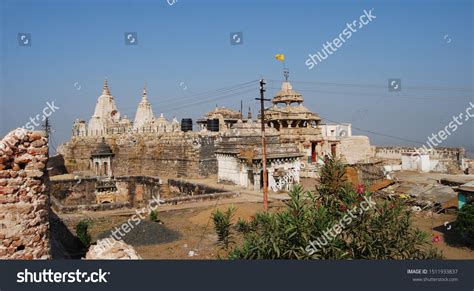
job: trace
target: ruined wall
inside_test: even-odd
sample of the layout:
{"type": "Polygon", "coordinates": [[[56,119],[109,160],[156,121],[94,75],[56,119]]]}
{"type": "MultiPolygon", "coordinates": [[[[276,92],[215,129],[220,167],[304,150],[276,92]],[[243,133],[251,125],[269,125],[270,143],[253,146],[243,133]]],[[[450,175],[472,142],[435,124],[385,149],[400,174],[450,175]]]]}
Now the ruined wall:
{"type": "Polygon", "coordinates": [[[370,186],[371,185],[384,179],[385,177],[384,173],[383,164],[382,162],[375,162],[371,163],[360,163],[352,165],[351,166],[355,169],[356,169],[358,175],[359,183],[363,185],[367,182],[370,186]]]}
{"type": "MultiPolygon", "coordinates": [[[[464,148],[456,148],[438,147],[429,152],[430,159],[439,160],[448,160],[459,161],[465,157],[465,152],[464,148]]],[[[374,146],[375,154],[375,158],[388,159],[393,159],[400,160],[402,153],[410,153],[415,151],[418,147],[398,147],[388,146],[384,147],[380,146],[374,146]]]]}
{"type": "Polygon", "coordinates": [[[46,173],[46,165],[48,158],[47,138],[39,132],[31,132],[18,129],[7,134],[0,143],[0,259],[47,259],[51,257],[51,252],[48,217],[50,209],[49,205],[48,188],[49,177],[46,173]]]}
{"type": "Polygon", "coordinates": [[[146,204],[150,200],[154,197],[159,197],[160,193],[161,185],[162,181],[158,178],[140,176],[136,176],[130,177],[122,176],[124,177],[115,177],[118,187],[118,191],[127,191],[128,201],[132,206],[142,206],[146,204]]]}
{"type": "MultiPolygon", "coordinates": [[[[112,165],[114,176],[120,176],[135,175],[165,177],[204,177],[217,174],[217,161],[214,154],[215,136],[202,136],[194,132],[175,132],[163,134],[137,134],[111,135],[106,138],[106,143],[111,147],[114,154],[112,165]]],[[[59,147],[58,150],[64,157],[66,167],[69,173],[73,172],[90,171],[90,157],[91,153],[101,141],[101,138],[87,137],[73,137],[71,141],[59,147]]]]}
{"type": "MultiPolygon", "coordinates": [[[[217,175],[218,170],[217,163],[217,159],[215,155],[216,146],[217,142],[215,136],[202,136],[193,142],[193,146],[195,147],[198,152],[199,163],[198,168],[198,175],[202,177],[207,177],[213,175],[217,175]]],[[[189,175],[190,178],[194,175],[189,175]]]]}
{"type": "Polygon", "coordinates": [[[161,180],[158,178],[139,176],[121,176],[115,178],[111,182],[115,183],[116,190],[105,193],[96,193],[96,186],[98,182],[96,178],[90,178],[62,179],[53,177],[51,182],[52,196],[54,200],[55,207],[62,212],[70,212],[78,209],[97,210],[103,210],[114,209],[122,207],[133,207],[143,205],[149,201],[152,197],[156,197],[160,196],[160,190],[161,180]],[[114,196],[115,205],[105,205],[101,206],[97,205],[97,199],[96,195],[106,195],[109,194],[114,196]]]}
{"type": "Polygon", "coordinates": [[[199,195],[217,193],[223,192],[223,190],[202,184],[188,182],[183,180],[169,179],[168,181],[169,189],[173,196],[189,195],[193,196],[194,195],[199,195]]]}
{"type": "MultiPolygon", "coordinates": [[[[465,169],[461,169],[462,162],[465,158],[465,148],[449,148],[439,147],[434,149],[428,153],[429,157],[429,167],[431,172],[437,172],[444,173],[457,174],[461,173],[465,169]]],[[[388,160],[396,160],[398,163],[402,158],[402,154],[407,153],[413,153],[417,149],[414,147],[375,147],[375,158],[378,158],[388,160]]],[[[424,153],[422,149],[420,149],[420,153],[424,153]]]]}
{"type": "Polygon", "coordinates": [[[53,176],[51,179],[51,192],[52,196],[58,200],[63,206],[70,206],[88,204],[95,204],[95,196],[94,192],[95,190],[96,178],[67,179],[55,179],[53,176]]]}
{"type": "MultiPolygon", "coordinates": [[[[352,136],[348,137],[341,138],[341,143],[337,146],[336,150],[344,159],[348,164],[354,164],[361,161],[366,161],[373,157],[373,151],[370,145],[369,138],[366,136],[352,136]]],[[[328,151],[330,153],[330,147],[328,151]]]]}

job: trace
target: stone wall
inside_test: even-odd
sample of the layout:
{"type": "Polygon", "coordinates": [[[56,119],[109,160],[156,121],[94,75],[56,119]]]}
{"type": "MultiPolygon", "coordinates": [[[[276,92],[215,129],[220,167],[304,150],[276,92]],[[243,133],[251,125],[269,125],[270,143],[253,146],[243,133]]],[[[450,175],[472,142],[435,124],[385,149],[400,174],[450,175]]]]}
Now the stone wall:
{"type": "MultiPolygon", "coordinates": [[[[429,152],[428,151],[429,171],[434,172],[457,174],[462,173],[463,167],[462,169],[463,160],[465,160],[465,148],[454,148],[438,147],[429,152]]],[[[375,158],[390,160],[396,160],[398,162],[402,160],[402,155],[411,154],[418,149],[414,147],[375,147],[375,158]]],[[[422,153],[426,153],[422,148],[418,150],[422,153]]]]}
{"type": "Polygon", "coordinates": [[[338,152],[348,164],[354,164],[363,161],[367,161],[373,157],[373,150],[370,144],[368,136],[351,136],[349,137],[345,137],[341,139],[341,142],[336,149],[336,152],[338,152]]]}
{"type": "Polygon", "coordinates": [[[76,209],[101,210],[114,209],[122,207],[135,207],[144,205],[153,197],[159,197],[161,185],[162,181],[158,178],[153,177],[135,176],[122,176],[114,178],[111,182],[116,184],[116,191],[108,191],[116,198],[109,204],[117,204],[115,205],[104,205],[100,206],[100,201],[98,201],[97,196],[103,194],[96,191],[96,186],[99,181],[95,178],[82,178],[68,179],[52,178],[51,185],[52,193],[57,209],[63,212],[70,212],[76,209]]]}
{"type": "Polygon", "coordinates": [[[192,195],[190,196],[199,195],[217,193],[223,192],[223,190],[202,184],[188,182],[183,180],[169,179],[168,182],[169,187],[169,191],[173,194],[172,196],[183,196],[192,195]]]}
{"type": "Polygon", "coordinates": [[[60,202],[64,206],[70,206],[90,204],[95,204],[95,186],[97,179],[95,178],[67,179],[60,180],[53,177],[51,179],[51,190],[52,196],[60,202]]]}
{"type": "MultiPolygon", "coordinates": [[[[110,135],[106,137],[106,142],[111,148],[115,155],[112,162],[113,174],[117,176],[135,175],[165,177],[187,177],[194,178],[205,177],[217,174],[217,161],[214,154],[215,150],[216,135],[201,135],[195,132],[173,132],[175,133],[151,134],[139,134],[135,133],[119,135],[110,135]]],[[[60,146],[58,150],[64,157],[66,167],[69,173],[76,172],[91,172],[90,165],[90,159],[91,153],[101,141],[101,138],[75,136],[68,142],[60,146]]]]}
{"type": "Polygon", "coordinates": [[[356,169],[358,175],[359,183],[360,184],[365,185],[363,184],[368,183],[370,185],[381,181],[386,178],[385,177],[384,171],[383,164],[382,162],[369,162],[365,163],[358,163],[350,166],[356,169]]]}
{"type": "Polygon", "coordinates": [[[46,173],[46,165],[48,158],[47,138],[41,132],[33,132],[19,129],[8,134],[0,141],[0,259],[51,259],[51,253],[48,216],[50,212],[48,190],[49,177],[46,173]]]}
{"type": "MultiPolygon", "coordinates": [[[[375,158],[401,160],[402,153],[410,153],[415,151],[420,147],[405,147],[383,146],[374,146],[375,158]]],[[[456,148],[438,147],[429,152],[430,159],[439,160],[448,160],[459,161],[465,157],[465,148],[456,148]]]]}

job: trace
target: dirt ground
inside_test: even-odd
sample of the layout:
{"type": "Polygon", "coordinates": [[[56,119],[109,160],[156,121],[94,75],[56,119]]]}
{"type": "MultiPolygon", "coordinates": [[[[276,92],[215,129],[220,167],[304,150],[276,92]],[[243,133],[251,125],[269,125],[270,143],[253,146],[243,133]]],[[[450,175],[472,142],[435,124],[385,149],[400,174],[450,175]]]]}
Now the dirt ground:
{"type": "Polygon", "coordinates": [[[433,245],[441,251],[446,259],[474,259],[474,250],[464,246],[461,244],[459,239],[455,234],[454,228],[452,224],[456,219],[456,215],[448,214],[434,214],[430,212],[425,212],[413,215],[413,224],[421,230],[429,234],[434,238],[438,235],[441,239],[437,242],[433,242],[433,245]]]}
{"type": "MultiPolygon", "coordinates": [[[[216,209],[225,210],[229,207],[233,206],[236,210],[234,218],[234,223],[239,218],[248,220],[258,212],[263,210],[263,203],[231,203],[221,202],[224,204],[217,204],[205,208],[173,210],[159,212],[158,217],[163,223],[162,227],[166,227],[170,231],[174,231],[179,233],[179,237],[173,241],[164,243],[143,245],[132,244],[137,252],[145,259],[217,259],[226,255],[218,245],[213,223],[211,219],[211,213],[216,209]]],[[[117,216],[112,219],[108,218],[94,218],[90,228],[90,233],[94,242],[99,237],[103,237],[103,233],[127,221],[129,216],[117,216]]],[[[276,201],[270,203],[270,211],[276,211],[284,205],[280,202],[276,201]]]]}
{"type": "MultiPolygon", "coordinates": [[[[158,231],[165,229],[164,235],[170,232],[175,232],[179,234],[171,239],[161,239],[164,243],[141,245],[134,244],[134,249],[145,259],[212,259],[225,258],[226,254],[217,244],[217,238],[211,218],[211,214],[215,208],[225,210],[231,206],[236,207],[235,222],[238,218],[249,219],[264,208],[262,203],[229,203],[225,201],[221,201],[211,206],[196,208],[162,211],[158,213],[158,217],[164,224],[149,231],[158,231]]],[[[439,236],[441,240],[432,244],[443,252],[445,259],[474,259],[474,250],[459,245],[450,223],[455,220],[455,215],[424,213],[413,215],[413,222],[415,226],[435,237],[439,236]]],[[[90,230],[93,240],[112,228],[126,221],[131,216],[125,215],[103,218],[95,218],[90,230]]],[[[275,201],[270,203],[270,211],[279,211],[283,206],[282,202],[275,201]]],[[[151,234],[159,239],[160,234],[151,234]]]]}

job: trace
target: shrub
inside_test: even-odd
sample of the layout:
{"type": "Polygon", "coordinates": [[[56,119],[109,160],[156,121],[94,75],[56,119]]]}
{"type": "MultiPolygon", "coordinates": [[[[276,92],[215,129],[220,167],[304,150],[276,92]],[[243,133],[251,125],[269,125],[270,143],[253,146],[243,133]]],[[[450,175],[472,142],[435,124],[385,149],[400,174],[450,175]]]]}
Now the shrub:
{"type": "Polygon", "coordinates": [[[158,220],[158,216],[156,211],[154,210],[152,210],[149,215],[151,221],[156,222],[158,220]]]}
{"type": "Polygon", "coordinates": [[[349,223],[344,223],[344,227],[340,233],[323,241],[323,234],[348,217],[348,211],[360,206],[362,201],[374,199],[368,191],[359,186],[357,192],[343,177],[344,167],[340,162],[331,158],[327,160],[320,173],[320,180],[315,193],[308,191],[304,192],[300,186],[295,186],[289,193],[290,198],[287,202],[283,211],[276,213],[258,213],[249,223],[251,227],[249,231],[243,234],[243,243],[235,248],[228,254],[231,259],[432,259],[441,257],[431,243],[427,234],[420,231],[412,226],[410,218],[411,213],[400,204],[395,202],[379,201],[362,211],[356,213],[349,223]],[[313,252],[311,248],[319,238],[320,246],[313,252]]]}
{"type": "Polygon", "coordinates": [[[77,224],[76,229],[76,235],[77,237],[81,242],[84,246],[85,248],[89,248],[89,247],[91,244],[91,237],[88,231],[88,228],[90,224],[90,221],[86,220],[82,220],[77,224]]]}
{"type": "Polygon", "coordinates": [[[472,247],[474,244],[474,204],[466,204],[460,209],[455,223],[455,227],[456,231],[460,236],[464,242],[472,247]]]}
{"type": "Polygon", "coordinates": [[[252,229],[252,225],[248,222],[245,220],[241,218],[238,218],[238,221],[236,223],[236,230],[239,232],[243,233],[247,233],[252,229]]]}
{"type": "Polygon", "coordinates": [[[215,230],[218,236],[218,240],[221,245],[226,249],[228,249],[229,245],[233,242],[232,237],[231,229],[232,225],[232,219],[235,213],[235,208],[231,207],[224,212],[217,209],[212,213],[212,217],[214,224],[215,230]]]}

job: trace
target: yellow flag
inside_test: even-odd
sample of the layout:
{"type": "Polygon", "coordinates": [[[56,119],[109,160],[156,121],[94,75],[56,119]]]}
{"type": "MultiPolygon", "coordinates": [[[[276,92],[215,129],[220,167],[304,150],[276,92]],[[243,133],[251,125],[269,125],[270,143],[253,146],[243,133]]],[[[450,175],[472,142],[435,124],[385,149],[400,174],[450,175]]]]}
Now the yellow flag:
{"type": "Polygon", "coordinates": [[[284,61],[285,59],[285,58],[284,54],[276,54],[275,57],[278,61],[284,61]]]}

